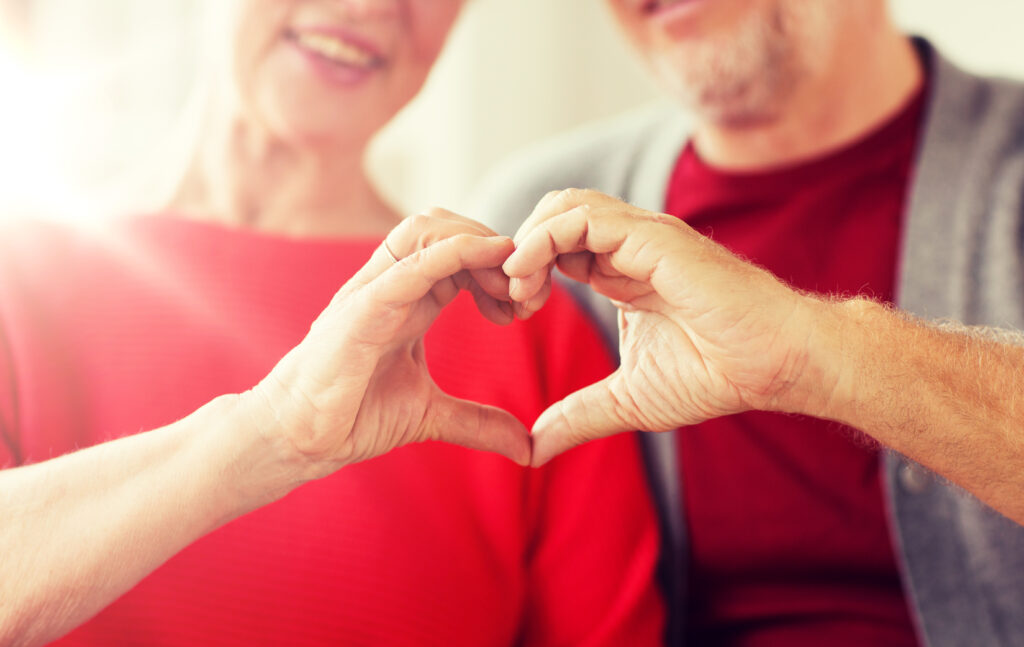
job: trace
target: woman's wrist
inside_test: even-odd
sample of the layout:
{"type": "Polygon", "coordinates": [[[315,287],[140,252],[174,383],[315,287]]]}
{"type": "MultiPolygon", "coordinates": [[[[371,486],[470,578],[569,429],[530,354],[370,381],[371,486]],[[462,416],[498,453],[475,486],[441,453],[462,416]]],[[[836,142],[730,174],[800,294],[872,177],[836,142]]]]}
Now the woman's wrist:
{"type": "Polygon", "coordinates": [[[282,498],[298,486],[317,477],[311,470],[309,463],[296,453],[279,430],[280,424],[273,416],[269,406],[258,391],[252,390],[243,393],[220,396],[205,405],[180,423],[193,424],[201,436],[199,443],[201,456],[206,457],[218,478],[222,480],[221,494],[225,497],[224,512],[232,518],[282,498]]]}

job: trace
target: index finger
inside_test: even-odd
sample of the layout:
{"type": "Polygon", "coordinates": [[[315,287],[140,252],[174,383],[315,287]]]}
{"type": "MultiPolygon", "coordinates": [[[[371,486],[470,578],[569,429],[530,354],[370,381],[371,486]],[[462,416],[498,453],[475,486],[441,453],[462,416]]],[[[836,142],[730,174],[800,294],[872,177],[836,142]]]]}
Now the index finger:
{"type": "Polygon", "coordinates": [[[482,237],[494,237],[498,234],[483,224],[450,211],[436,207],[406,218],[389,232],[383,243],[374,253],[369,260],[350,280],[350,284],[354,287],[366,285],[389,269],[395,262],[400,260],[445,239],[462,234],[467,234],[482,237]]]}
{"type": "MultiPolygon", "coordinates": [[[[561,258],[586,252],[601,256],[607,261],[584,264],[591,271],[600,267],[600,275],[572,273],[569,278],[588,283],[599,292],[619,299],[623,293],[621,281],[615,281],[616,274],[629,281],[652,286],[655,275],[668,259],[685,255],[687,235],[681,228],[646,212],[631,211],[628,205],[596,208],[584,204],[567,212],[550,217],[535,228],[520,242],[502,268],[513,279],[532,276],[535,272],[542,271],[561,258]],[[617,284],[614,295],[606,293],[605,288],[617,284]]],[[[533,281],[517,282],[517,290],[513,296],[516,301],[529,302],[538,290],[533,281]]]]}
{"type": "Polygon", "coordinates": [[[420,250],[388,268],[372,283],[374,296],[382,305],[397,307],[408,305],[426,296],[435,284],[463,270],[475,270],[499,266],[508,258],[514,247],[512,240],[503,236],[484,237],[467,234],[459,234],[440,241],[420,250]]]}
{"type": "Polygon", "coordinates": [[[526,219],[520,226],[514,237],[517,245],[523,240],[535,229],[547,220],[584,204],[599,206],[616,199],[596,191],[569,188],[558,191],[552,191],[543,196],[526,219]]]}
{"type": "Polygon", "coordinates": [[[559,256],[583,252],[608,253],[619,249],[627,238],[636,221],[634,217],[614,211],[593,208],[588,205],[582,205],[561,213],[546,215],[537,221],[528,233],[517,241],[516,249],[503,265],[503,269],[510,278],[525,278],[555,263],[559,256]]]}

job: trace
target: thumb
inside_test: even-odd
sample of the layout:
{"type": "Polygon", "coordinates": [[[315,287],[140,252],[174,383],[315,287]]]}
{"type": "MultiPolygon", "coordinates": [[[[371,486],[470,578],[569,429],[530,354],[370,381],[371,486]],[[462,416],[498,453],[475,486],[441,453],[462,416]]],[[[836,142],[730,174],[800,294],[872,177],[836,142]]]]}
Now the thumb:
{"type": "Polygon", "coordinates": [[[424,425],[426,438],[450,443],[473,449],[489,451],[500,454],[523,466],[529,466],[531,454],[530,434],[524,425],[511,414],[502,409],[452,397],[440,392],[432,402],[425,416],[424,425]]]}
{"type": "Polygon", "coordinates": [[[533,452],[531,465],[539,467],[565,451],[588,441],[635,429],[636,425],[625,418],[627,411],[615,395],[614,385],[621,377],[620,372],[616,371],[605,379],[573,393],[546,409],[534,424],[532,435],[533,452]]]}

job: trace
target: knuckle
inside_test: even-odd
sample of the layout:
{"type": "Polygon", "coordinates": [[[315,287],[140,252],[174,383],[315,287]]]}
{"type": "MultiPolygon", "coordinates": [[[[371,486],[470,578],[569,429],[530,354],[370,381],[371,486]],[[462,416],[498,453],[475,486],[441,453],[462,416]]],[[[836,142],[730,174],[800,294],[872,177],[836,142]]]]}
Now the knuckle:
{"type": "Polygon", "coordinates": [[[575,188],[568,188],[563,190],[559,197],[562,202],[568,203],[582,201],[586,199],[586,190],[575,188]]]}
{"type": "Polygon", "coordinates": [[[437,255],[437,249],[436,245],[425,245],[418,249],[414,256],[412,255],[402,260],[416,259],[420,262],[425,262],[429,263],[432,258],[437,255]]]}
{"type": "Polygon", "coordinates": [[[686,226],[684,222],[676,217],[667,214],[654,212],[641,212],[640,215],[655,224],[667,226],[676,229],[681,229],[686,226]]]}
{"type": "Polygon", "coordinates": [[[431,245],[435,252],[440,253],[448,253],[457,252],[465,246],[474,237],[465,233],[458,233],[447,237],[431,245]]]}
{"type": "Polygon", "coordinates": [[[433,220],[432,216],[427,212],[421,212],[408,217],[403,223],[409,229],[416,231],[429,227],[433,220]]]}
{"type": "Polygon", "coordinates": [[[424,250],[428,249],[444,237],[443,231],[438,227],[439,221],[436,217],[423,213],[416,216],[417,220],[417,224],[414,231],[414,250],[424,250]]]}
{"type": "Polygon", "coordinates": [[[449,211],[440,207],[432,206],[420,214],[424,216],[429,220],[433,220],[446,218],[451,215],[449,211]]]}

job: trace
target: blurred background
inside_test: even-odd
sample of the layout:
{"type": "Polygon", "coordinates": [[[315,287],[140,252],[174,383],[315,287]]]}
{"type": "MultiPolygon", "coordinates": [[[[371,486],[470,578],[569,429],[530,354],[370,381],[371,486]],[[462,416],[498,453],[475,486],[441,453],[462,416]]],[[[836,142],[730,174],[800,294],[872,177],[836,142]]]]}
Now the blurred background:
{"type": "MultiPolygon", "coordinates": [[[[156,166],[174,145],[201,60],[198,44],[203,0],[0,0],[0,218],[39,213],[75,219],[152,207],[154,198],[130,179],[139,168],[156,166]]],[[[424,93],[379,137],[367,162],[383,192],[402,212],[413,212],[434,204],[460,208],[484,173],[513,150],[573,126],[658,100],[653,85],[615,30],[601,0],[476,0],[470,3],[424,93]]],[[[898,22],[911,32],[926,35],[956,61],[976,72],[1024,78],[1024,3],[1020,0],[891,0],[898,22]]]]}

